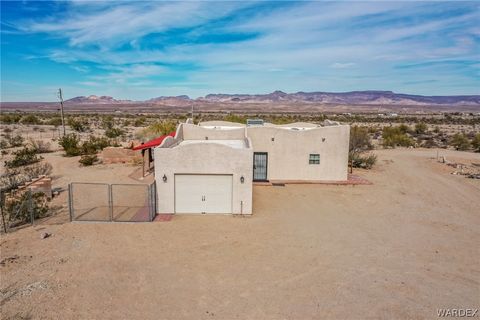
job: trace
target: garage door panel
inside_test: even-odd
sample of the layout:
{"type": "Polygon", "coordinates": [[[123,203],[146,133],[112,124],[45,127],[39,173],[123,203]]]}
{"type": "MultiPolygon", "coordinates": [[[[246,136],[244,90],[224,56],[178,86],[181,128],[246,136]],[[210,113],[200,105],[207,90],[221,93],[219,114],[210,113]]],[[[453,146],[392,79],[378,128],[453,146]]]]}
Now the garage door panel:
{"type": "Polygon", "coordinates": [[[232,213],[232,175],[186,175],[180,174],[175,176],[175,213],[232,213]]]}
{"type": "Polygon", "coordinates": [[[232,176],[226,175],[216,175],[214,176],[210,176],[207,178],[208,182],[205,186],[204,194],[205,192],[206,212],[209,213],[231,213],[232,195],[232,176]]]}

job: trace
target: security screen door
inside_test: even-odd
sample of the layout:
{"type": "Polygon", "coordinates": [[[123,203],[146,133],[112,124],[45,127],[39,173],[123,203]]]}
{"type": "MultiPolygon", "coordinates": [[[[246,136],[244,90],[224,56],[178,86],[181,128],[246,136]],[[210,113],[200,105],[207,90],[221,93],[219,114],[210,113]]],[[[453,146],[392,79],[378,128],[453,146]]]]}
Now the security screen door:
{"type": "Polygon", "coordinates": [[[267,174],[268,154],[265,152],[256,152],[254,153],[253,166],[253,180],[256,181],[266,181],[267,179],[267,174]]]}

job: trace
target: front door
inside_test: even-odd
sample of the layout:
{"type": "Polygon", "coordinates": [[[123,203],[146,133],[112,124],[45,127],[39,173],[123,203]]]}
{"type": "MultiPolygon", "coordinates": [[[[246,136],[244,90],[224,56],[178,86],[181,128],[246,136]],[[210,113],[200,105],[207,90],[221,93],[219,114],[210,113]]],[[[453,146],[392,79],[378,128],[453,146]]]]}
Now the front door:
{"type": "Polygon", "coordinates": [[[268,158],[268,154],[265,152],[256,152],[254,153],[253,166],[253,181],[267,181],[267,172],[268,158]]]}

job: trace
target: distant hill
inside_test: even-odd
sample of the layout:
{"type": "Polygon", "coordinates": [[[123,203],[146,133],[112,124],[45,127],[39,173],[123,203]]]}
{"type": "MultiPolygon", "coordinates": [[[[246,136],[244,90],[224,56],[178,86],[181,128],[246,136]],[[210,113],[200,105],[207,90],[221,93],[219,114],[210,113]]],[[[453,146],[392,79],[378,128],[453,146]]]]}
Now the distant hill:
{"type": "Polygon", "coordinates": [[[395,93],[391,91],[358,91],[334,93],[330,92],[306,92],[286,93],[282,91],[276,91],[266,94],[209,94],[204,97],[193,99],[186,95],[172,96],[161,96],[143,101],[119,100],[109,96],[98,96],[94,95],[77,97],[64,101],[68,104],[81,106],[82,105],[96,105],[139,104],[177,107],[186,107],[194,103],[255,104],[273,104],[278,103],[291,104],[295,103],[325,105],[346,105],[397,106],[459,106],[480,107],[480,95],[446,96],[428,96],[404,94],[395,93]]]}
{"type": "Polygon", "coordinates": [[[246,94],[210,94],[202,98],[196,99],[202,101],[221,102],[254,103],[289,102],[320,103],[324,104],[369,105],[480,105],[480,95],[450,96],[427,96],[403,94],[398,94],[391,91],[356,91],[339,93],[321,92],[299,92],[290,94],[280,91],[275,91],[268,94],[258,94],[254,95],[246,94]]]}
{"type": "Polygon", "coordinates": [[[78,96],[71,99],[66,100],[65,103],[86,104],[105,104],[120,103],[124,103],[132,101],[130,100],[117,100],[110,96],[101,96],[92,95],[88,96],[78,96]]]}

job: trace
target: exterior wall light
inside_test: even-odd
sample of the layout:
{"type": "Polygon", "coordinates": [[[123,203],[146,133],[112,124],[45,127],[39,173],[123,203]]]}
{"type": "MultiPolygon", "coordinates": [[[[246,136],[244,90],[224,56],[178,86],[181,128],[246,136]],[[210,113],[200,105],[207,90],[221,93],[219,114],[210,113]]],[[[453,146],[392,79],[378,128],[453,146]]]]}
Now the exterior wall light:
{"type": "Polygon", "coordinates": [[[240,181],[242,184],[244,183],[245,179],[243,176],[241,176],[240,181]]]}
{"type": "Polygon", "coordinates": [[[163,182],[166,183],[167,181],[167,176],[164,174],[162,178],[163,182]]]}

